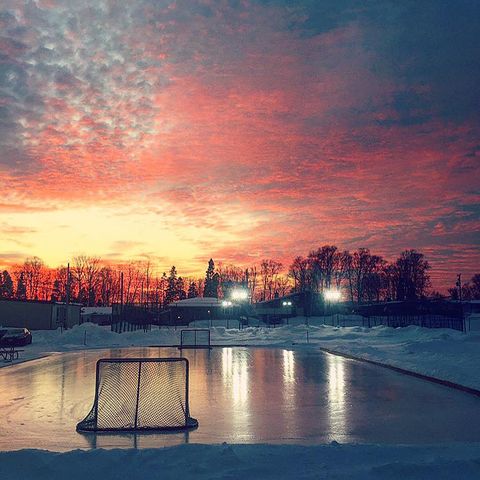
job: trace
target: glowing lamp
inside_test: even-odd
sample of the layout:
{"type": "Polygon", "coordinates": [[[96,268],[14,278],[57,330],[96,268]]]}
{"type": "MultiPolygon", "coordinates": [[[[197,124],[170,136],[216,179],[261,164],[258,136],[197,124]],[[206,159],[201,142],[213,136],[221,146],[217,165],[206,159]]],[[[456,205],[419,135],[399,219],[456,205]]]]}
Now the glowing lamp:
{"type": "Polygon", "coordinates": [[[338,302],[340,301],[342,296],[340,291],[336,289],[328,289],[324,291],[323,296],[324,294],[324,299],[329,302],[338,302]]]}
{"type": "Polygon", "coordinates": [[[231,296],[232,300],[247,300],[248,298],[248,291],[244,289],[234,289],[233,291],[232,289],[231,296]]]}

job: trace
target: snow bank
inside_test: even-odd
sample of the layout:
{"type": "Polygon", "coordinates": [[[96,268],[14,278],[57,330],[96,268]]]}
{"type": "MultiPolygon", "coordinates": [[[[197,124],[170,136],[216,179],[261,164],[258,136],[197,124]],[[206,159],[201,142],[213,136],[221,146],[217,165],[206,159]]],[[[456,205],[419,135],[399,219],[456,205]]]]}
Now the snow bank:
{"type": "Polygon", "coordinates": [[[77,450],[65,453],[55,453],[37,450],[24,450],[0,453],[0,478],[15,478],[25,480],[54,480],[58,479],[81,480],[88,478],[98,478],[104,480],[170,479],[174,480],[205,479],[240,479],[244,480],[261,478],[318,479],[346,478],[351,479],[409,479],[434,480],[451,479],[462,480],[480,478],[480,450],[478,444],[436,446],[432,447],[350,445],[341,445],[334,443],[329,445],[309,446],[283,445],[185,445],[170,448],[139,450],[95,450],[85,451],[77,450]]]}
{"type": "MultiPolygon", "coordinates": [[[[470,332],[466,334],[451,329],[430,329],[414,326],[393,329],[385,326],[369,328],[359,326],[347,327],[335,327],[324,325],[318,325],[316,318],[312,318],[308,327],[300,323],[300,319],[293,320],[293,325],[270,328],[260,328],[252,327],[239,330],[235,328],[215,327],[211,328],[212,344],[225,345],[276,346],[294,348],[304,348],[308,342],[309,346],[315,345],[362,358],[376,361],[457,383],[480,390],[480,377],[478,369],[480,364],[480,332],[470,332]]],[[[148,332],[138,331],[119,334],[110,331],[109,327],[103,327],[93,324],[82,324],[65,331],[33,331],[33,344],[24,348],[20,360],[26,360],[40,357],[53,352],[62,352],[94,348],[103,348],[139,346],[179,345],[180,329],[168,328],[155,328],[148,332]]]]}

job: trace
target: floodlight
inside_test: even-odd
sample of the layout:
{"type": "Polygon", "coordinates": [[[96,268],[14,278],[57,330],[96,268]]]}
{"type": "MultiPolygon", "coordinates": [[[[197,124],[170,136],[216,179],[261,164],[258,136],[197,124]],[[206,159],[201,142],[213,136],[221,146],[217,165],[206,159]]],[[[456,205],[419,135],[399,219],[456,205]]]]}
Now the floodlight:
{"type": "Polygon", "coordinates": [[[231,298],[234,300],[247,300],[248,298],[248,291],[245,289],[233,289],[231,293],[231,298]]]}
{"type": "Polygon", "coordinates": [[[338,302],[341,300],[342,296],[340,291],[336,289],[328,289],[323,292],[324,298],[326,301],[331,302],[338,302]]]}
{"type": "Polygon", "coordinates": [[[223,301],[222,302],[222,306],[225,307],[232,306],[232,302],[230,301],[225,300],[223,301]]]}

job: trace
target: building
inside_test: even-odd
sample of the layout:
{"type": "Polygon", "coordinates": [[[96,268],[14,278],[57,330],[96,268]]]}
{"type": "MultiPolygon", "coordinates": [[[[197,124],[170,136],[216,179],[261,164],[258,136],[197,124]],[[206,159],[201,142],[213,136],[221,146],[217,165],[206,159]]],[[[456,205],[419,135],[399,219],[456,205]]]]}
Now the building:
{"type": "Polygon", "coordinates": [[[0,299],[0,326],[5,327],[24,327],[33,330],[53,330],[60,327],[65,328],[70,328],[75,325],[81,323],[81,304],[70,303],[67,307],[65,303],[49,301],[30,300],[0,299]]]}
{"type": "Polygon", "coordinates": [[[112,322],[112,307],[82,307],[81,312],[81,323],[87,323],[85,322],[94,323],[100,325],[110,325],[112,322]]]}
{"type": "Polygon", "coordinates": [[[168,309],[161,314],[159,320],[161,324],[171,324],[186,325],[193,321],[200,320],[210,320],[217,319],[238,318],[239,314],[239,306],[231,302],[226,302],[214,297],[197,297],[176,301],[168,305],[168,309]]]}
{"type": "Polygon", "coordinates": [[[265,321],[277,319],[277,320],[290,317],[299,316],[310,316],[318,313],[318,300],[313,299],[314,295],[309,291],[303,291],[289,294],[269,300],[257,302],[253,306],[256,315],[265,321]]]}

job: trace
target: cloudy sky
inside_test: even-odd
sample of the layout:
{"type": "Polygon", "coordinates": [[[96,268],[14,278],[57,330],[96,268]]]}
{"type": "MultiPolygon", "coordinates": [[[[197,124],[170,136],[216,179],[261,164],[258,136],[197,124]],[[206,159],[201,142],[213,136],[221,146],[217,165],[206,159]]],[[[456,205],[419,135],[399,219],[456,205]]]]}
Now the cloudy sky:
{"type": "Polygon", "coordinates": [[[68,262],[76,253],[93,254],[112,260],[151,257],[164,269],[174,263],[181,273],[203,273],[208,258],[250,266],[266,256],[288,264],[293,257],[332,242],[345,249],[367,247],[391,260],[404,248],[416,248],[427,254],[437,288],[453,283],[456,272],[470,276],[480,266],[480,2],[463,0],[384,1],[323,0],[219,1],[0,0],[0,263],[7,265],[36,254],[52,266],[68,262]]]}

